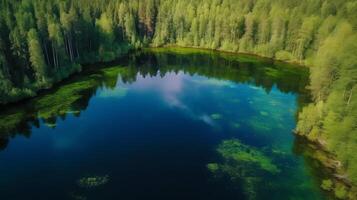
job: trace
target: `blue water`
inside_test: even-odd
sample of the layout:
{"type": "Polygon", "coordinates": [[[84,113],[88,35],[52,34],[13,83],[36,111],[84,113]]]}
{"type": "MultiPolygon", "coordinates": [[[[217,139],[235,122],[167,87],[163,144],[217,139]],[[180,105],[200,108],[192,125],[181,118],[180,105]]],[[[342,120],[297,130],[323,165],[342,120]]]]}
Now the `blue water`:
{"type": "Polygon", "coordinates": [[[296,113],[305,97],[306,71],[297,67],[283,66],[265,61],[242,61],[231,55],[227,58],[219,54],[201,53],[180,54],[172,53],[144,53],[127,58],[118,65],[96,68],[90,70],[67,81],[62,85],[29,101],[8,107],[1,112],[0,126],[3,149],[0,153],[0,198],[12,200],[23,199],[75,199],[80,200],[89,199],[224,199],[324,199],[316,177],[302,157],[294,153],[295,137],[292,132],[296,124],[296,113]],[[229,149],[224,145],[224,141],[232,141],[249,149],[249,155],[257,159],[244,160],[231,157],[232,152],[242,155],[239,149],[229,149]],[[79,180],[87,180],[91,177],[101,178],[107,177],[106,181],[89,186],[81,185],[79,180]],[[80,88],[71,86],[82,81],[86,85],[93,80],[97,81],[90,87],[80,88]],[[290,68],[282,74],[270,73],[282,67],[290,68]],[[62,86],[67,86],[69,91],[61,93],[62,86]],[[76,100],[69,100],[75,94],[79,95],[76,100]],[[286,77],[294,77],[291,83],[286,77]],[[107,77],[103,72],[111,72],[107,77]],[[212,170],[213,165],[220,168],[212,170]],[[60,99],[59,103],[53,99],[60,99]]]}

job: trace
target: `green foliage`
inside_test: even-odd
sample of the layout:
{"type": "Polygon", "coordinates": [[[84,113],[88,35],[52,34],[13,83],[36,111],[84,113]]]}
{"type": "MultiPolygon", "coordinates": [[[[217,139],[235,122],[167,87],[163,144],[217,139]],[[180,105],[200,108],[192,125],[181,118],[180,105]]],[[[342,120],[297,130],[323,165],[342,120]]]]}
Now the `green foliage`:
{"type": "Polygon", "coordinates": [[[28,40],[29,50],[31,65],[33,66],[36,76],[37,81],[41,83],[46,83],[46,75],[47,77],[46,68],[47,68],[42,50],[39,40],[37,32],[35,29],[31,29],[28,33],[28,40]]]}
{"type": "Polygon", "coordinates": [[[112,19],[108,17],[107,13],[102,13],[99,19],[96,20],[96,26],[99,28],[100,36],[101,43],[99,47],[99,56],[102,61],[109,61],[114,60],[116,56],[114,47],[113,49],[115,37],[114,32],[113,23],[112,19]]]}
{"type": "Polygon", "coordinates": [[[275,58],[279,60],[288,61],[293,60],[293,56],[290,52],[282,50],[283,51],[279,51],[277,53],[276,51],[275,58]]]}
{"type": "Polygon", "coordinates": [[[339,199],[346,199],[348,194],[347,190],[346,190],[345,186],[338,184],[335,189],[335,196],[339,199]]]}
{"type": "Polygon", "coordinates": [[[323,180],[321,186],[322,189],[329,191],[331,190],[333,186],[333,182],[331,180],[327,179],[328,180],[323,180]]]}
{"type": "Polygon", "coordinates": [[[343,168],[347,171],[347,179],[357,184],[357,157],[354,153],[357,149],[357,138],[356,134],[357,118],[357,101],[354,95],[357,81],[357,56],[355,52],[357,51],[357,35],[353,30],[352,25],[343,20],[335,28],[331,35],[327,37],[319,48],[314,59],[314,67],[311,68],[311,73],[310,78],[311,82],[310,87],[315,103],[308,106],[300,113],[298,127],[297,129],[301,134],[306,135],[314,140],[320,140],[327,150],[332,152],[337,155],[338,160],[342,161],[343,168]]]}
{"type": "Polygon", "coordinates": [[[311,134],[312,130],[319,127],[321,112],[322,102],[320,102],[319,106],[311,104],[303,108],[303,109],[299,115],[299,118],[296,130],[297,130],[297,133],[302,135],[309,136],[307,135],[311,134]]]}
{"type": "MultiPolygon", "coordinates": [[[[5,59],[10,67],[11,76],[19,76],[10,78],[16,81],[15,85],[33,90],[39,87],[30,87],[24,84],[24,80],[31,84],[36,84],[43,74],[47,75],[47,82],[60,80],[68,74],[62,71],[70,72],[77,71],[68,69],[83,62],[109,61],[126,52],[130,48],[134,47],[138,48],[147,45],[159,46],[166,45],[176,45],[206,48],[237,52],[253,53],[288,61],[296,61],[307,64],[326,66],[327,62],[336,64],[335,60],[339,58],[340,54],[333,55],[336,44],[340,44],[347,33],[338,33],[348,31],[346,27],[354,27],[356,23],[353,12],[357,4],[344,0],[337,4],[327,0],[316,2],[305,0],[298,3],[292,0],[282,3],[278,0],[236,1],[224,0],[219,2],[212,0],[205,1],[201,0],[196,1],[184,0],[180,1],[142,0],[120,0],[116,1],[108,0],[96,0],[64,1],[56,0],[43,2],[39,1],[21,0],[22,3],[4,0],[0,14],[2,13],[0,41],[4,41],[5,59]],[[29,66],[33,66],[36,76],[31,78],[32,73],[29,66]],[[37,37],[28,38],[30,29],[37,37]]],[[[328,93],[335,74],[334,68],[325,68],[313,67],[311,90],[321,94],[321,98],[325,98],[328,93]]]]}

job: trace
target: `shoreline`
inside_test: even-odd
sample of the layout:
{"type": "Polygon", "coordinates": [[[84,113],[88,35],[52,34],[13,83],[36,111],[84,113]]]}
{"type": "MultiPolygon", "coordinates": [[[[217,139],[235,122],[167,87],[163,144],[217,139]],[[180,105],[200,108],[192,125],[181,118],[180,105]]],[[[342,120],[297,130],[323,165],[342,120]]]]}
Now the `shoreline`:
{"type": "Polygon", "coordinates": [[[294,136],[298,139],[303,140],[313,151],[312,153],[308,153],[308,155],[305,155],[319,162],[324,169],[321,170],[326,171],[329,179],[323,180],[320,186],[321,189],[328,193],[336,198],[336,191],[338,190],[337,186],[343,185],[347,190],[346,198],[342,199],[349,199],[353,200],[357,199],[357,195],[356,197],[351,196],[353,192],[357,191],[357,186],[349,180],[346,174],[346,170],[343,167],[341,162],[337,159],[335,154],[327,149],[324,144],[318,141],[314,141],[310,140],[307,136],[301,135],[295,131],[293,131],[294,136]],[[327,180],[332,181],[332,184],[331,188],[323,188],[323,182],[327,180]]]}
{"type": "MultiPolygon", "coordinates": [[[[171,50],[175,49],[198,50],[202,51],[220,53],[238,56],[247,56],[265,60],[267,62],[269,61],[273,63],[295,65],[293,66],[301,67],[310,68],[305,65],[301,65],[301,63],[285,61],[276,59],[269,57],[263,56],[258,54],[239,52],[230,51],[217,49],[213,49],[198,47],[189,46],[169,45],[158,47],[152,47],[152,46],[141,48],[134,50],[129,50],[129,52],[123,55],[119,55],[118,57],[113,60],[106,62],[100,62],[102,61],[92,63],[88,63],[78,64],[81,68],[80,72],[76,71],[70,74],[66,77],[61,80],[56,81],[47,86],[48,87],[39,88],[33,91],[36,94],[32,95],[24,95],[23,97],[13,98],[16,100],[4,102],[0,102],[0,108],[10,105],[15,105],[36,97],[60,85],[67,80],[71,79],[74,76],[82,73],[85,71],[89,70],[95,66],[106,66],[114,64],[120,59],[127,56],[131,53],[136,51],[149,50],[153,50],[164,49],[171,50]]],[[[16,88],[24,90],[30,88],[16,88]]]]}
{"type": "Polygon", "coordinates": [[[272,57],[265,56],[257,54],[245,52],[240,52],[232,51],[217,49],[208,48],[192,46],[188,46],[172,45],[166,45],[157,47],[152,46],[148,47],[142,49],[160,49],[164,48],[171,49],[169,48],[193,49],[205,51],[209,51],[219,53],[229,54],[233,55],[250,56],[257,58],[264,59],[271,61],[272,61],[275,63],[277,62],[283,64],[289,64],[297,66],[302,67],[310,68],[312,66],[305,65],[301,63],[296,61],[282,60],[272,57]]]}
{"type": "MultiPolygon", "coordinates": [[[[299,135],[299,133],[294,132],[295,137],[299,137],[305,139],[307,143],[312,144],[319,153],[323,152],[323,159],[320,157],[311,157],[320,162],[323,166],[332,171],[330,178],[334,182],[343,183],[346,187],[351,188],[357,187],[351,183],[344,175],[342,165],[340,161],[338,161],[333,153],[328,151],[325,146],[321,143],[314,141],[309,140],[306,136],[299,135]]],[[[37,90],[35,96],[29,96],[16,101],[9,102],[4,104],[0,104],[0,108],[3,108],[7,106],[15,106],[36,97],[61,86],[65,82],[70,80],[74,77],[97,68],[105,67],[111,65],[115,65],[115,63],[126,56],[130,55],[131,52],[120,56],[111,61],[105,62],[99,62],[83,64],[80,64],[82,70],[78,72],[77,71],[71,74],[67,77],[52,84],[48,87],[37,90]]],[[[304,67],[309,68],[308,66],[297,63],[278,60],[273,58],[263,56],[255,54],[239,52],[227,51],[217,49],[213,49],[196,47],[187,47],[175,45],[166,45],[168,46],[156,47],[151,47],[138,49],[133,51],[137,51],[150,50],[148,51],[162,50],[173,51],[182,49],[203,51],[207,53],[212,52],[225,54],[239,56],[247,56],[257,58],[264,61],[269,62],[285,64],[294,65],[298,67],[304,67]]],[[[331,193],[334,192],[334,188],[327,192],[331,193]]]]}

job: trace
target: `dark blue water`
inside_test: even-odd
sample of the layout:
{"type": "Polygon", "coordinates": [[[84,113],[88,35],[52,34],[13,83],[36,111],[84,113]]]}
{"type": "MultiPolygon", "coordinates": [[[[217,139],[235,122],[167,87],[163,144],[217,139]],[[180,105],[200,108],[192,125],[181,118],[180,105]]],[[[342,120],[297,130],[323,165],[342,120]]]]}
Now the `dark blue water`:
{"type": "Polygon", "coordinates": [[[301,156],[294,153],[295,138],[292,132],[296,124],[296,113],[306,97],[307,71],[298,67],[277,64],[255,58],[240,56],[179,50],[175,52],[149,52],[132,55],[114,66],[100,67],[89,66],[87,71],[70,79],[62,85],[31,100],[5,108],[0,113],[1,142],[0,161],[0,198],[5,200],[32,199],[75,199],[79,200],[106,199],[257,199],[323,199],[316,176],[301,156]]]}

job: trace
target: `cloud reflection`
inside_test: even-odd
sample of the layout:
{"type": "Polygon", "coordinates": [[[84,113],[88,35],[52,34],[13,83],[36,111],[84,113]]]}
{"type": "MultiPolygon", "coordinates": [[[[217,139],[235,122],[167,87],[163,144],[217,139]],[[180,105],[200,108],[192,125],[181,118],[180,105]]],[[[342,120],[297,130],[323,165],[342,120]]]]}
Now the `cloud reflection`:
{"type": "MultiPolygon", "coordinates": [[[[193,82],[189,81],[193,77],[189,77],[182,72],[177,73],[171,72],[170,73],[166,73],[164,77],[144,77],[140,75],[137,76],[137,81],[131,85],[131,89],[139,90],[154,90],[159,93],[159,94],[163,100],[168,106],[172,108],[176,108],[182,110],[185,114],[191,118],[201,121],[210,126],[217,126],[217,124],[210,115],[196,109],[199,107],[192,108],[187,104],[180,98],[183,93],[185,89],[189,89],[196,86],[200,86],[199,80],[193,82]]],[[[194,99],[194,96],[190,97],[194,99]]],[[[205,80],[208,81],[209,79],[205,80]]]]}

